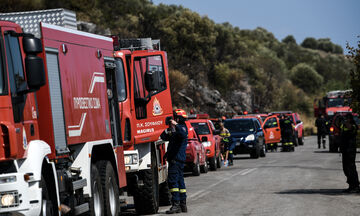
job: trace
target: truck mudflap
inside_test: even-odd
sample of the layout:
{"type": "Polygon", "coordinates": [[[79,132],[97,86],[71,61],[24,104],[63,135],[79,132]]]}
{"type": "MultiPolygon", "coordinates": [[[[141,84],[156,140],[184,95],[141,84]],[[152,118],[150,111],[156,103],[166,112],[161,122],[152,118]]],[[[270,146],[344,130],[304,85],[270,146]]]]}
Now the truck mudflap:
{"type": "Polygon", "coordinates": [[[42,202],[42,191],[39,185],[39,181],[31,180],[31,179],[26,183],[24,176],[27,173],[10,173],[0,175],[0,216],[4,213],[17,213],[21,215],[40,215],[41,208],[42,202]]]}

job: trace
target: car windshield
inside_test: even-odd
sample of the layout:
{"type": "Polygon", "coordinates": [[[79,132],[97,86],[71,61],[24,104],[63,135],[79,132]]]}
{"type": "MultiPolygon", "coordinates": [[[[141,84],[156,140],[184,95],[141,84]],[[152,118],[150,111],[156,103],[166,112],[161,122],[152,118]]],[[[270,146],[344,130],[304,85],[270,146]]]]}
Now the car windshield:
{"type": "Polygon", "coordinates": [[[255,130],[253,122],[251,119],[239,119],[237,120],[225,121],[225,122],[224,126],[231,132],[229,133],[238,132],[252,132],[255,130]]]}
{"type": "Polygon", "coordinates": [[[344,99],[342,98],[329,98],[328,101],[328,107],[340,107],[344,106],[344,99]]]}
{"type": "Polygon", "coordinates": [[[191,123],[192,126],[195,130],[198,135],[205,135],[210,134],[210,130],[208,126],[208,124],[204,123],[191,123]]]}

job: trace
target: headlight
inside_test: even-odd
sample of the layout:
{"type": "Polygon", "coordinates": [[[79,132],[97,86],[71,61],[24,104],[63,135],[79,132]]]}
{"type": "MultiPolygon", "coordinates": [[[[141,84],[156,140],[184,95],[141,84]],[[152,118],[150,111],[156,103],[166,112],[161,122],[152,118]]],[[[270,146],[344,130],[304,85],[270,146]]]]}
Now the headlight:
{"type": "Polygon", "coordinates": [[[255,136],[252,134],[248,135],[245,139],[245,141],[254,141],[255,140],[255,136]]]}
{"type": "Polygon", "coordinates": [[[3,195],[1,198],[1,205],[4,206],[10,206],[15,204],[15,196],[12,194],[5,194],[7,195],[3,195]]]}
{"type": "Polygon", "coordinates": [[[211,146],[211,142],[209,141],[205,142],[202,142],[203,146],[206,147],[210,147],[211,146]]]}
{"type": "Polygon", "coordinates": [[[138,162],[138,155],[136,154],[131,154],[129,155],[124,155],[124,159],[125,165],[133,164],[137,164],[138,162]]]}
{"type": "Polygon", "coordinates": [[[0,184],[8,183],[15,182],[16,182],[16,176],[9,176],[5,177],[1,177],[0,180],[0,184]]]}

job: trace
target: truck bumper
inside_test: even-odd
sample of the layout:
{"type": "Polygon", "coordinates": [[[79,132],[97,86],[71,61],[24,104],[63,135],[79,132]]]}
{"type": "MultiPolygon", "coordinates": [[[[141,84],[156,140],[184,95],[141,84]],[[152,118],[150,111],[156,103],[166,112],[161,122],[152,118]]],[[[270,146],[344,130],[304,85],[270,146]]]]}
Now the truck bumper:
{"type": "Polygon", "coordinates": [[[42,191],[39,187],[39,181],[32,181],[26,182],[24,179],[24,173],[11,173],[0,175],[0,179],[3,179],[0,182],[0,215],[7,213],[10,215],[40,215],[42,203],[42,191]],[[11,200],[14,200],[11,205],[5,206],[2,201],[5,197],[11,200]]]}

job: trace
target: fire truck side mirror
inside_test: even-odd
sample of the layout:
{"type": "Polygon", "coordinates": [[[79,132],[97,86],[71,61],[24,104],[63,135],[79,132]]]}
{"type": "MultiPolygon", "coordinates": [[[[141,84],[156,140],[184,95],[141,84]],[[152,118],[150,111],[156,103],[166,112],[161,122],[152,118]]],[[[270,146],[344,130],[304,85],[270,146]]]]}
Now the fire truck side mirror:
{"type": "Polygon", "coordinates": [[[146,71],[145,76],[145,86],[147,90],[147,91],[151,92],[152,91],[158,91],[160,89],[159,82],[160,84],[159,75],[159,71],[146,71]]]}
{"type": "Polygon", "coordinates": [[[27,80],[28,86],[30,90],[37,90],[42,86],[46,84],[45,75],[44,64],[43,59],[37,56],[37,54],[44,52],[43,51],[41,40],[32,36],[26,36],[24,37],[23,38],[23,47],[25,54],[26,52],[25,63],[27,80]]]}

